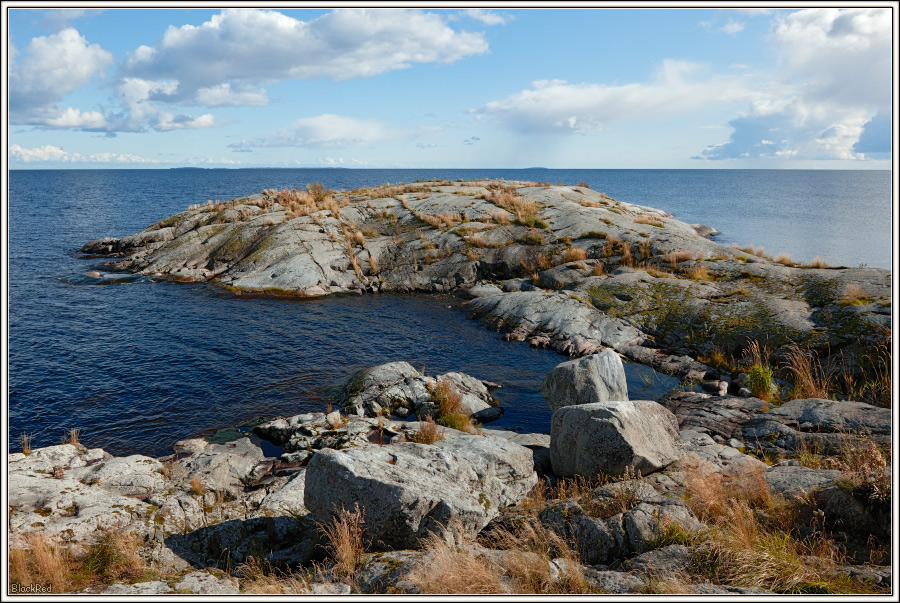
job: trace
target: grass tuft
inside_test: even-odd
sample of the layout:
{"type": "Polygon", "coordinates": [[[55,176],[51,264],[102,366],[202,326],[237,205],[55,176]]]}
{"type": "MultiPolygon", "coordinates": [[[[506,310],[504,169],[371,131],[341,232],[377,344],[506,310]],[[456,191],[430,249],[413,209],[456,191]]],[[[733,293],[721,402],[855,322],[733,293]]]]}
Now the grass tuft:
{"type": "Polygon", "coordinates": [[[362,512],[357,505],[353,512],[343,508],[330,521],[319,523],[318,528],[327,541],[326,547],[335,564],[333,571],[336,575],[347,577],[352,576],[361,563],[365,548],[363,538],[363,532],[364,520],[362,512]]]}

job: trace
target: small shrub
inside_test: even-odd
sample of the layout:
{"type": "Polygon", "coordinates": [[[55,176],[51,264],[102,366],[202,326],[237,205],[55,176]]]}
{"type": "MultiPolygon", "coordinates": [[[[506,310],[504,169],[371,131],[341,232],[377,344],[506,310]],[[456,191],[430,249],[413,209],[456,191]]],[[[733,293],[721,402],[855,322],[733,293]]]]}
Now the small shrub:
{"type": "Polygon", "coordinates": [[[810,262],[808,266],[812,268],[827,268],[828,264],[820,257],[816,256],[810,262]]]}
{"type": "Polygon", "coordinates": [[[577,184],[578,187],[590,189],[591,188],[589,183],[585,181],[579,181],[577,184]]]}

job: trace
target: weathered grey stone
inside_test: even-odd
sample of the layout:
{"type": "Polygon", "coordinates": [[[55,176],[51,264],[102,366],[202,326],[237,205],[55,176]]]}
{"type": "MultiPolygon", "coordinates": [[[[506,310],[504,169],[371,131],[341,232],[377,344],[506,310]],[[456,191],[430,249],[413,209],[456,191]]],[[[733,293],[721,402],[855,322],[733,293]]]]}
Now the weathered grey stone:
{"type": "Polygon", "coordinates": [[[304,503],[317,519],[326,520],[342,508],[351,510],[358,505],[364,514],[366,534],[377,546],[415,548],[422,538],[433,532],[439,533],[454,523],[471,536],[477,533],[503,508],[520,501],[536,482],[531,452],[526,448],[498,438],[473,436],[460,436],[427,445],[408,443],[341,451],[325,450],[316,453],[307,467],[304,503]]]}
{"type": "Polygon", "coordinates": [[[600,353],[561,363],[542,380],[541,393],[553,411],[566,406],[599,402],[628,400],[626,377],[622,363],[618,355],[612,350],[606,350],[600,353]]]}
{"type": "Polygon", "coordinates": [[[683,455],[683,445],[677,429],[674,415],[655,402],[640,400],[637,401],[605,402],[564,407],[554,412],[551,422],[551,461],[556,477],[571,477],[577,475],[593,478],[600,474],[622,476],[627,466],[646,475],[663,468],[683,455]]]}
{"type": "Polygon", "coordinates": [[[584,568],[583,573],[587,582],[602,592],[612,594],[624,594],[639,593],[647,586],[644,580],[630,572],[603,570],[598,570],[591,568],[584,568]]]}
{"type": "Polygon", "coordinates": [[[199,451],[175,461],[175,466],[183,469],[188,480],[196,477],[200,479],[206,488],[228,494],[233,498],[238,498],[246,486],[258,480],[271,471],[274,466],[274,461],[266,458],[261,448],[248,438],[241,438],[225,444],[210,444],[199,451]]]}
{"type": "Polygon", "coordinates": [[[783,466],[768,467],[765,477],[773,493],[781,494],[789,498],[798,498],[826,487],[832,485],[842,472],[836,470],[816,469],[800,466],[783,466]]]}
{"type": "Polygon", "coordinates": [[[199,594],[216,595],[235,595],[239,593],[239,586],[237,580],[229,576],[225,575],[218,577],[204,571],[196,571],[188,574],[175,583],[174,588],[176,592],[187,592],[199,594]]]}
{"type": "Polygon", "coordinates": [[[626,569],[632,570],[643,574],[672,575],[688,575],[691,561],[691,553],[689,548],[683,545],[674,544],[640,554],[633,558],[626,561],[623,565],[626,569]]]}

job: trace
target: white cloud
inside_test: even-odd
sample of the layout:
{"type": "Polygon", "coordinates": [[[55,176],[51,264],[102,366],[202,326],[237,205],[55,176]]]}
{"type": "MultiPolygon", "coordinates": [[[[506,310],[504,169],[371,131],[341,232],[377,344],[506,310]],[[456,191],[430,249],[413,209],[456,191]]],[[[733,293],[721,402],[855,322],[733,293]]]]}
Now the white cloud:
{"type": "Polygon", "coordinates": [[[122,154],[107,152],[84,155],[77,153],[70,153],[58,147],[51,145],[46,145],[29,149],[14,143],[9,149],[9,154],[12,159],[25,163],[48,162],[73,163],[112,163],[119,164],[160,163],[158,161],[131,154],[122,154]]]}
{"type": "Polygon", "coordinates": [[[269,102],[267,91],[262,89],[253,89],[233,90],[230,83],[223,83],[212,87],[199,89],[194,100],[197,105],[206,106],[266,106],[269,102]]]}
{"type": "Polygon", "coordinates": [[[511,17],[487,10],[481,9],[468,9],[461,11],[460,15],[483,23],[490,26],[497,25],[504,25],[511,17]]]}
{"type": "Polygon", "coordinates": [[[708,105],[754,98],[759,94],[742,84],[742,80],[735,76],[704,78],[695,77],[701,70],[699,65],[685,61],[666,59],[653,80],[648,83],[610,85],[593,83],[569,84],[560,80],[541,80],[533,82],[533,88],[519,92],[503,100],[490,102],[482,108],[473,111],[480,118],[504,121],[514,128],[526,132],[567,132],[583,134],[604,128],[613,123],[662,115],[674,115],[696,110],[708,105]]]}
{"type": "Polygon", "coordinates": [[[745,28],[745,25],[741,22],[730,20],[724,25],[719,30],[729,35],[732,35],[741,31],[745,28]]]}
{"type": "Polygon", "coordinates": [[[79,89],[113,63],[113,56],[96,44],[91,44],[73,28],[67,28],[55,34],[33,38],[25,50],[20,61],[13,58],[17,53],[12,51],[9,61],[9,123],[36,125],[50,127],[76,127],[88,129],[104,127],[96,112],[83,113],[77,109],[62,109],[57,105],[66,95],[79,89]]]}
{"type": "MultiPolygon", "coordinates": [[[[885,122],[873,120],[873,116],[891,113],[891,9],[810,9],[790,13],[777,19],[773,31],[773,39],[781,59],[778,79],[785,84],[767,91],[768,97],[752,103],[748,114],[728,123],[734,130],[728,143],[710,146],[701,155],[709,159],[725,159],[743,157],[787,157],[807,159],[862,159],[866,153],[857,146],[863,135],[885,141],[885,122]]],[[[878,145],[882,153],[891,150],[882,143],[878,145]]]]}
{"type": "Polygon", "coordinates": [[[337,9],[309,22],[300,21],[276,11],[249,9],[226,9],[199,26],[170,27],[155,47],[142,46],[129,55],[122,68],[124,76],[148,80],[171,79],[178,82],[177,90],[153,100],[197,104],[212,100],[220,104],[239,104],[260,105],[266,92],[257,88],[262,84],[285,80],[327,77],[337,80],[372,76],[386,71],[406,68],[415,63],[454,62],[468,56],[487,52],[488,46],[482,34],[455,31],[446,24],[441,16],[416,10],[360,9],[337,9]]]}
{"type": "Polygon", "coordinates": [[[289,128],[281,130],[271,135],[251,140],[245,140],[228,146],[238,149],[253,147],[299,147],[303,146],[322,147],[342,147],[354,144],[378,142],[402,136],[402,132],[394,132],[381,122],[373,120],[364,120],[331,114],[324,114],[318,116],[299,119],[289,128]]]}
{"type": "Polygon", "coordinates": [[[78,109],[74,108],[67,108],[57,115],[49,117],[45,120],[43,125],[54,128],[71,128],[93,130],[103,129],[106,125],[106,120],[103,114],[96,111],[82,112],[78,109]]]}

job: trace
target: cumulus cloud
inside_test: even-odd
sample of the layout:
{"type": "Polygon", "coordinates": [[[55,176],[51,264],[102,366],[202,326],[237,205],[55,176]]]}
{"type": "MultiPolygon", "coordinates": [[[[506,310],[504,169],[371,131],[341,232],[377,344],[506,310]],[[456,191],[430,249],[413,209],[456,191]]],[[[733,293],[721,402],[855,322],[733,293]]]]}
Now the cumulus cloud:
{"type": "Polygon", "coordinates": [[[89,129],[99,129],[105,127],[105,119],[97,112],[82,113],[79,109],[58,107],[58,103],[68,94],[81,88],[113,63],[113,55],[96,44],[91,44],[73,28],[67,28],[55,34],[33,38],[22,54],[22,60],[9,59],[9,121],[14,124],[27,124],[51,127],[71,127],[89,129]]]}
{"type": "Polygon", "coordinates": [[[889,152],[890,123],[877,115],[889,115],[891,103],[891,15],[889,9],[861,9],[813,9],[794,12],[778,18],[772,33],[781,61],[781,79],[785,93],[752,103],[748,114],[729,122],[734,131],[727,143],[707,147],[700,156],[709,159],[776,157],[791,157],[807,159],[861,159],[870,140],[881,150],[876,153],[889,152]],[[777,143],[763,145],[764,140],[777,143]]]}
{"type": "Polygon", "coordinates": [[[388,71],[410,67],[413,63],[454,62],[468,56],[487,52],[488,46],[482,34],[454,31],[439,15],[415,10],[392,10],[338,9],[306,23],[272,10],[226,9],[199,26],[170,27],[155,47],[141,46],[128,56],[122,67],[122,76],[151,81],[166,79],[178,82],[174,89],[156,94],[151,100],[203,105],[211,101],[219,105],[258,105],[268,101],[260,85],[285,80],[327,77],[337,80],[371,76],[388,71]]]}
{"type": "Polygon", "coordinates": [[[491,102],[473,112],[480,118],[504,121],[517,130],[530,133],[557,133],[566,132],[584,134],[607,127],[612,123],[661,115],[672,115],[693,111],[712,104],[753,98],[758,94],[751,90],[736,76],[699,77],[700,66],[690,62],[667,59],[651,82],[614,85],[592,83],[570,84],[561,80],[542,80],[533,82],[532,89],[522,91],[503,100],[491,102]]]}
{"type": "Polygon", "coordinates": [[[504,25],[511,17],[487,10],[475,8],[477,9],[468,9],[464,10],[459,13],[460,16],[475,20],[490,26],[497,25],[504,25]]]}
{"type": "Polygon", "coordinates": [[[77,153],[70,153],[58,147],[51,145],[46,145],[29,149],[14,143],[9,149],[9,155],[12,159],[27,163],[49,162],[76,163],[133,164],[160,163],[158,161],[131,154],[122,154],[107,152],[84,155],[77,153]]]}
{"type": "Polygon", "coordinates": [[[730,20],[725,24],[719,30],[729,35],[735,34],[743,30],[746,26],[742,23],[734,20],[730,20]]]}
{"type": "Polygon", "coordinates": [[[317,116],[299,119],[290,127],[270,135],[251,140],[246,140],[228,145],[232,148],[239,149],[257,147],[342,147],[353,144],[377,142],[398,137],[401,133],[391,131],[387,126],[377,120],[364,120],[332,114],[325,114],[317,116]]]}
{"type": "Polygon", "coordinates": [[[869,155],[881,155],[891,153],[892,137],[892,127],[891,114],[889,110],[881,110],[874,117],[863,126],[863,130],[853,148],[854,152],[869,155]]]}

